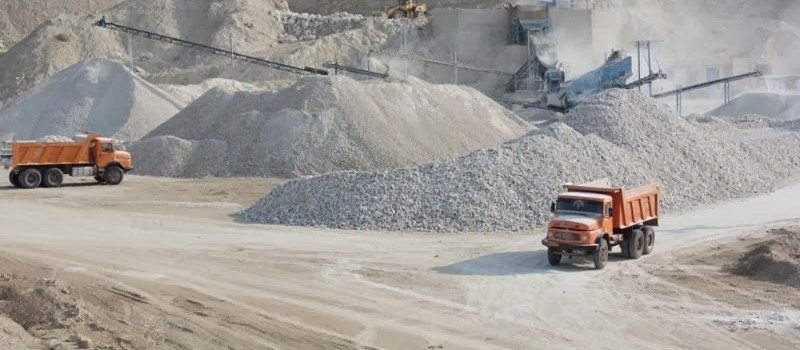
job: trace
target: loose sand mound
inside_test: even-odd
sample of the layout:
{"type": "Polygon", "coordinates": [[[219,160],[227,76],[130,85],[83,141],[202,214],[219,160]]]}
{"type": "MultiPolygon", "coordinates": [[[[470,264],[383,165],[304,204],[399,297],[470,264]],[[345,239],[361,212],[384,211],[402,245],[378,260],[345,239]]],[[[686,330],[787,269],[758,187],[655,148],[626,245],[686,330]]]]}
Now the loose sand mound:
{"type": "Polygon", "coordinates": [[[726,104],[707,113],[708,115],[719,116],[762,115],[773,119],[780,120],[796,119],[800,118],[800,95],[792,95],[760,92],[744,93],[726,104]]]}
{"type": "Polygon", "coordinates": [[[728,268],[732,273],[753,278],[759,280],[785,284],[793,286],[800,286],[800,230],[778,229],[769,231],[775,238],[755,245],[734,264],[728,268]]]}
{"type": "MultiPolygon", "coordinates": [[[[472,88],[430,84],[414,78],[406,82],[387,83],[380,81],[359,82],[344,76],[329,77],[309,77],[288,88],[277,91],[234,91],[225,86],[216,87],[187,107],[180,113],[151,132],[147,137],[174,136],[186,140],[218,140],[227,145],[228,155],[218,161],[230,162],[224,173],[212,173],[219,176],[240,176],[291,177],[341,170],[359,170],[396,168],[456,156],[518,137],[527,131],[528,124],[472,88]]],[[[162,149],[149,149],[145,140],[131,145],[140,158],[151,158],[166,162],[172,155],[165,156],[162,149]]],[[[141,174],[157,174],[161,172],[157,163],[154,167],[138,166],[136,171],[141,174]]],[[[172,173],[190,177],[207,175],[205,168],[199,174],[183,169],[172,173]]],[[[215,162],[206,168],[221,169],[215,162]]]]}
{"type": "Polygon", "coordinates": [[[178,112],[183,107],[161,90],[132,74],[124,67],[117,63],[102,59],[89,59],[74,65],[58,73],[41,86],[35,89],[28,95],[0,111],[0,133],[14,133],[17,138],[34,139],[53,134],[58,135],[68,135],[88,131],[96,131],[118,139],[138,139],[178,112]]]}
{"type": "Polygon", "coordinates": [[[548,204],[563,182],[580,182],[609,176],[618,185],[633,186],[655,181],[662,185],[662,206],[667,210],[683,210],[699,204],[746,196],[771,189],[784,178],[800,168],[800,138],[793,134],[777,140],[762,140],[754,145],[708,140],[689,123],[674,115],[668,107],[632,91],[611,89],[582,105],[566,117],[566,124],[558,123],[497,147],[475,152],[460,158],[395,171],[334,173],[289,182],[277,188],[253,206],[239,215],[245,220],[264,223],[300,225],[317,225],[353,229],[460,231],[524,230],[544,224],[548,217],[548,204]],[[780,152],[765,152],[764,143],[768,149],[780,144],[780,152]]]}

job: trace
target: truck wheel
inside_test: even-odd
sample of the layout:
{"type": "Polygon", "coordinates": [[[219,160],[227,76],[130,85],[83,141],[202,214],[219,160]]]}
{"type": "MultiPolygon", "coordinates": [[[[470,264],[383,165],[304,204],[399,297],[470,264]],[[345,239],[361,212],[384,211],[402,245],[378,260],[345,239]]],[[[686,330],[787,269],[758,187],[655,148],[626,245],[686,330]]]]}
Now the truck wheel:
{"type": "Polygon", "coordinates": [[[599,270],[604,268],[608,260],[608,255],[609,251],[607,242],[605,239],[601,239],[599,244],[597,248],[595,248],[593,256],[594,263],[595,269],[599,270]]]}
{"type": "Polygon", "coordinates": [[[645,243],[642,254],[644,255],[648,255],[652,252],[654,248],[655,238],[655,233],[653,227],[649,226],[645,226],[642,230],[644,235],[645,243]]]}
{"type": "Polygon", "coordinates": [[[552,248],[548,248],[548,259],[549,263],[551,266],[555,266],[560,265],[560,263],[562,259],[562,255],[558,253],[556,249],[552,248]]]}
{"type": "Polygon", "coordinates": [[[9,182],[15,187],[21,187],[19,181],[18,174],[14,173],[16,172],[11,171],[10,173],[9,171],[9,182]]]}
{"type": "Polygon", "coordinates": [[[30,189],[40,186],[42,179],[42,175],[40,171],[36,169],[31,168],[23,170],[19,175],[18,180],[21,188],[30,189]]]}
{"type": "Polygon", "coordinates": [[[42,185],[45,187],[58,187],[62,186],[64,174],[60,169],[56,168],[50,168],[45,171],[44,176],[42,180],[42,185]]]}
{"type": "Polygon", "coordinates": [[[642,255],[643,250],[645,245],[644,235],[641,229],[636,229],[631,232],[631,240],[628,245],[629,254],[629,258],[634,259],[639,259],[642,255]]]}
{"type": "MultiPolygon", "coordinates": [[[[629,246],[629,242],[630,238],[624,237],[622,241],[621,241],[619,245],[623,256],[626,258],[630,258],[630,253],[628,248],[629,246]]],[[[629,234],[628,237],[630,236],[629,234]]]]}
{"type": "Polygon", "coordinates": [[[110,185],[117,185],[122,182],[124,175],[123,171],[120,167],[116,166],[110,166],[104,171],[103,178],[106,183],[110,185]]]}

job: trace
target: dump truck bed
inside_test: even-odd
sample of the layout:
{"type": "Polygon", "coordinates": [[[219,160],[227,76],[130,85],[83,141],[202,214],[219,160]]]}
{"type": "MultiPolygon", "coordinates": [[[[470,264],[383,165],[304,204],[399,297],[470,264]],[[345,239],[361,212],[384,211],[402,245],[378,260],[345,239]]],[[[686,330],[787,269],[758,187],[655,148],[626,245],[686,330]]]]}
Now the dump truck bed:
{"type": "Polygon", "coordinates": [[[657,184],[651,184],[631,189],[606,187],[601,187],[582,185],[565,185],[564,188],[569,192],[585,192],[609,195],[612,197],[613,213],[613,226],[615,230],[623,230],[634,226],[645,225],[658,226],[659,208],[659,188],[657,184]]]}
{"type": "Polygon", "coordinates": [[[33,142],[29,141],[19,142],[14,142],[12,146],[11,159],[12,166],[17,167],[24,166],[75,165],[91,165],[90,158],[90,143],[88,140],[83,142],[33,142]]]}

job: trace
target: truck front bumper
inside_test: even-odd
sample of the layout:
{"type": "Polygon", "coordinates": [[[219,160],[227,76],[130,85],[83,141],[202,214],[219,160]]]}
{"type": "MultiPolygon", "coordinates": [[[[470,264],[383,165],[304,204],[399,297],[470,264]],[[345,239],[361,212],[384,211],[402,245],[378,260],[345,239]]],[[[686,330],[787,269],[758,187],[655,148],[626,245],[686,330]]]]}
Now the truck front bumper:
{"type": "Polygon", "coordinates": [[[567,243],[551,241],[546,238],[541,241],[544,246],[554,249],[560,252],[565,255],[584,255],[587,253],[592,252],[599,245],[595,243],[589,244],[583,244],[567,243]]]}

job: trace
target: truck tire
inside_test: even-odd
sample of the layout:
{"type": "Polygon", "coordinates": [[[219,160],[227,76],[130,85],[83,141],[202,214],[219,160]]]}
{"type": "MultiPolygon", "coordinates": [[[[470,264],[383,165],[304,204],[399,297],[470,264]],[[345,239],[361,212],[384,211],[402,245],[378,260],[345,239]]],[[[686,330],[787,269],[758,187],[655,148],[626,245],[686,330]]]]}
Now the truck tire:
{"type": "Polygon", "coordinates": [[[56,168],[50,168],[45,171],[44,176],[42,180],[42,185],[45,187],[51,187],[49,188],[59,187],[63,184],[64,174],[60,169],[56,168]]]}
{"type": "Polygon", "coordinates": [[[643,231],[639,229],[636,229],[631,232],[631,239],[628,244],[629,258],[634,259],[639,259],[642,255],[643,249],[645,244],[644,239],[644,235],[643,231]]]}
{"type": "Polygon", "coordinates": [[[653,227],[649,226],[645,226],[641,229],[644,235],[645,243],[642,254],[644,255],[648,255],[652,252],[654,248],[655,238],[655,233],[653,227]]]}
{"type": "Polygon", "coordinates": [[[24,170],[19,174],[18,179],[21,188],[28,189],[36,188],[41,185],[42,180],[42,176],[41,172],[37,169],[30,168],[24,170]]]}
{"type": "Polygon", "coordinates": [[[608,260],[608,256],[609,250],[607,241],[604,239],[600,239],[600,243],[594,251],[593,255],[594,267],[598,270],[603,269],[606,265],[608,260]]]}
{"type": "Polygon", "coordinates": [[[629,251],[628,249],[630,240],[630,235],[627,235],[627,237],[624,237],[620,244],[619,244],[623,257],[628,258],[630,258],[629,251]]]}
{"type": "Polygon", "coordinates": [[[13,186],[18,188],[21,187],[19,181],[18,174],[12,171],[10,172],[9,173],[9,181],[13,186]]]}
{"type": "Polygon", "coordinates": [[[562,255],[558,253],[556,249],[552,248],[548,248],[548,259],[549,263],[551,266],[555,266],[560,265],[560,263],[562,259],[562,255]]]}
{"type": "Polygon", "coordinates": [[[117,185],[122,182],[124,175],[123,169],[118,166],[111,166],[105,169],[103,176],[104,182],[110,185],[117,185]]]}

